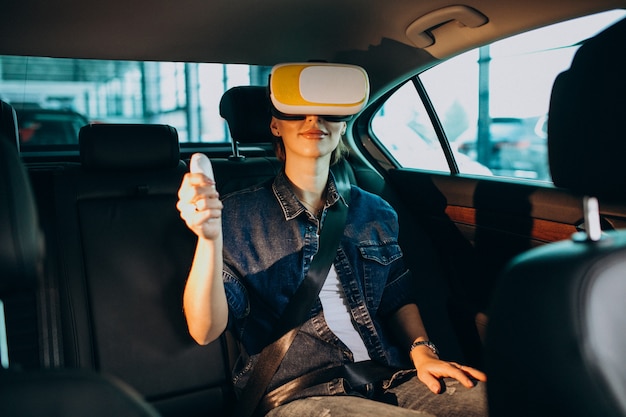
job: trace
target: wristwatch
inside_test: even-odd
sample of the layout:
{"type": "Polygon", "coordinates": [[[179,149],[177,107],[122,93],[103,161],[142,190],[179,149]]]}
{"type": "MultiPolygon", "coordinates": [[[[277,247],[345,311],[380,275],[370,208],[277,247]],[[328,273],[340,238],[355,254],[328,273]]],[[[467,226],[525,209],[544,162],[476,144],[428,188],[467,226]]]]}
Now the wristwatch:
{"type": "Polygon", "coordinates": [[[420,341],[416,341],[411,344],[409,351],[409,355],[413,350],[413,349],[419,346],[425,346],[429,348],[435,355],[439,356],[439,352],[437,348],[433,342],[427,340],[424,340],[420,341]]]}

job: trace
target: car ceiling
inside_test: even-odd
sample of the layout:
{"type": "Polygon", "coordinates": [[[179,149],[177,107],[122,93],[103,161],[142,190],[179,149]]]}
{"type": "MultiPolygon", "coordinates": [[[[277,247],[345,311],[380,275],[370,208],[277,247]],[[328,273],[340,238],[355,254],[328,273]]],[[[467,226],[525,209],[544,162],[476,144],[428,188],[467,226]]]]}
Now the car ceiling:
{"type": "Polygon", "coordinates": [[[355,63],[364,66],[369,72],[374,89],[393,82],[417,68],[428,65],[437,57],[442,58],[507,35],[574,16],[619,7],[626,7],[626,0],[471,0],[463,3],[486,15],[490,22],[478,28],[470,29],[451,21],[433,30],[435,44],[425,49],[416,48],[406,34],[407,27],[418,17],[451,4],[444,0],[317,0],[313,1],[257,0],[112,0],[104,1],[82,0],[3,0],[0,30],[0,54],[109,59],[236,63],[271,65],[280,62],[314,60],[355,63]]]}

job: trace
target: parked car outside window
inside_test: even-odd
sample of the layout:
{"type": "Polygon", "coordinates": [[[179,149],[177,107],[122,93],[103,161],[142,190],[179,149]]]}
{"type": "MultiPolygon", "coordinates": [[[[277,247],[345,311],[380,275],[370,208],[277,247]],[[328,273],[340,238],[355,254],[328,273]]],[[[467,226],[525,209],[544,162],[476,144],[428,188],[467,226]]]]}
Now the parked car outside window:
{"type": "Polygon", "coordinates": [[[478,135],[476,126],[470,127],[453,141],[453,148],[473,160],[483,162],[496,176],[501,176],[542,180],[549,180],[549,176],[547,160],[547,133],[545,128],[547,116],[534,116],[523,118],[507,117],[491,118],[488,124],[489,128],[487,145],[480,151],[484,153],[479,155],[478,135]]]}
{"type": "Polygon", "coordinates": [[[25,147],[45,145],[64,145],[77,144],[78,134],[81,127],[89,123],[88,118],[81,114],[71,110],[31,108],[27,108],[21,109],[16,105],[16,111],[18,118],[18,126],[21,148],[25,147]]]}

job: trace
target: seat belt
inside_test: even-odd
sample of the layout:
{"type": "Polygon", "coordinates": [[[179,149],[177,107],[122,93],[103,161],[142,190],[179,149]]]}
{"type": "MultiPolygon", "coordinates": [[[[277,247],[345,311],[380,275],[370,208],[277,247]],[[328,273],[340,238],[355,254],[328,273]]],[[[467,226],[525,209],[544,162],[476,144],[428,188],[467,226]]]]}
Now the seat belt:
{"type": "Polygon", "coordinates": [[[318,251],[313,258],[306,276],[287,305],[281,317],[276,335],[280,336],[277,340],[264,348],[261,352],[249,380],[243,390],[235,406],[233,415],[239,417],[250,417],[254,414],[269,384],[300,328],[305,321],[327,277],[344,231],[347,216],[350,193],[350,184],[347,171],[347,162],[343,161],[334,174],[336,188],[345,201],[345,205],[341,199],[327,210],[323,226],[320,232],[318,251]]]}

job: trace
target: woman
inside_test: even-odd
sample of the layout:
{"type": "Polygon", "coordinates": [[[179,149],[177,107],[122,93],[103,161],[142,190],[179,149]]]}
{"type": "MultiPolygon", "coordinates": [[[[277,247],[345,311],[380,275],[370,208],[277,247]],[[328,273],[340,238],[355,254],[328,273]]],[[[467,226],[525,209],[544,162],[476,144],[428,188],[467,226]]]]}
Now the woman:
{"type": "MultiPolygon", "coordinates": [[[[329,206],[342,203],[329,167],[341,158],[344,148],[341,139],[346,129],[346,121],[315,115],[286,115],[274,110],[270,128],[277,140],[277,154],[284,162],[284,169],[273,181],[227,196],[221,201],[211,178],[201,174],[186,174],[180,189],[178,208],[187,225],[199,238],[184,295],[184,307],[190,333],[199,344],[206,344],[217,338],[229,325],[244,347],[245,354],[234,378],[235,387],[244,387],[260,351],[272,341],[269,336],[287,302],[301,281],[317,248],[317,238],[329,206]]],[[[353,390],[348,382],[339,378],[307,388],[267,414],[272,417],[292,415],[389,416],[433,415],[440,416],[486,416],[484,385],[486,378],[481,371],[439,359],[434,345],[430,343],[411,292],[411,273],[404,267],[397,239],[397,216],[391,207],[380,198],[353,186],[350,192],[348,218],[336,259],[309,319],[302,327],[269,386],[268,391],[311,371],[369,359],[385,364],[412,370],[398,373],[385,383],[385,389],[368,392],[353,390]],[[434,395],[444,391],[449,395],[434,395]]]]}

